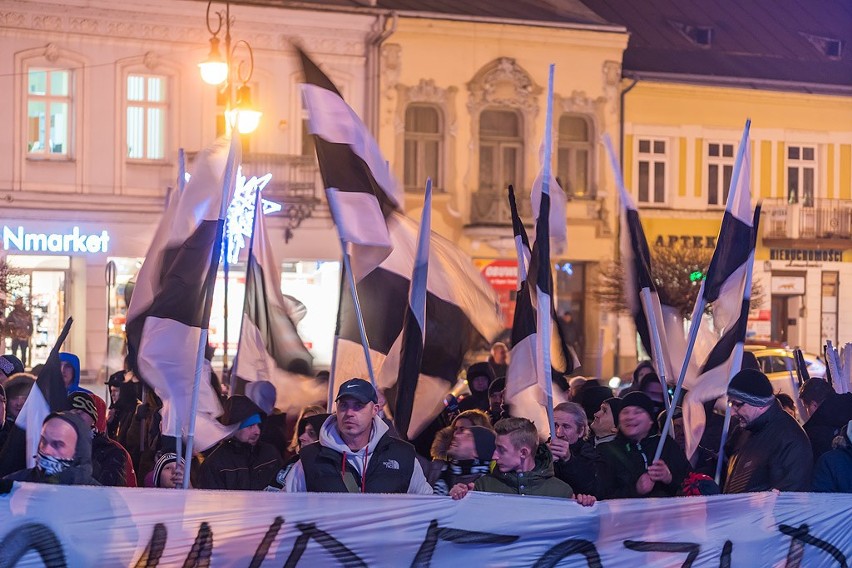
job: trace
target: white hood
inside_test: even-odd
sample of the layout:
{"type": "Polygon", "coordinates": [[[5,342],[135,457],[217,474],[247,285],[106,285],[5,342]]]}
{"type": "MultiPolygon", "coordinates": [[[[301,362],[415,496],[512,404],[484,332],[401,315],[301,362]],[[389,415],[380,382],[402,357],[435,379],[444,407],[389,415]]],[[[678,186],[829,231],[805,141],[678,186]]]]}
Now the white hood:
{"type": "Polygon", "coordinates": [[[373,418],[372,430],[369,441],[366,447],[354,452],[342,439],[337,427],[337,419],[335,415],[331,415],[323,424],[320,431],[319,442],[324,446],[344,454],[347,460],[355,469],[359,475],[364,472],[372,456],[379,441],[389,429],[382,419],[377,416],[373,418]]]}

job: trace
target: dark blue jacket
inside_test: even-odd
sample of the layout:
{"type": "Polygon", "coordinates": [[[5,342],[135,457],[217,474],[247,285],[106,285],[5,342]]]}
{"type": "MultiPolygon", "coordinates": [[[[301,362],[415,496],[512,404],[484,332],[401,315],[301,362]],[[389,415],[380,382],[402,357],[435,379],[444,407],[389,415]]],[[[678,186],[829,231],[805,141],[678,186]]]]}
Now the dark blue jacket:
{"type": "Polygon", "coordinates": [[[845,447],[831,450],[821,455],[817,460],[812,479],[812,491],[821,492],[852,493],[852,448],[845,447]]]}

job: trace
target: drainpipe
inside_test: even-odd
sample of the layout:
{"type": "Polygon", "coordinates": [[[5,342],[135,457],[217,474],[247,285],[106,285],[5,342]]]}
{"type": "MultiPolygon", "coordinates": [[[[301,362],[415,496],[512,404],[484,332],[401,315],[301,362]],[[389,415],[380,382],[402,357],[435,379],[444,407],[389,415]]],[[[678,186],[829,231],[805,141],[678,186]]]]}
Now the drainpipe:
{"type": "Polygon", "coordinates": [[[397,11],[391,11],[390,16],[381,13],[376,19],[375,32],[368,37],[366,44],[366,51],[365,112],[367,119],[367,126],[378,141],[379,122],[379,104],[381,80],[381,48],[384,42],[396,31],[398,20],[397,11]],[[389,28],[387,24],[389,18],[392,21],[389,28]]]}
{"type": "MultiPolygon", "coordinates": [[[[625,114],[625,96],[638,84],[638,79],[633,79],[632,83],[620,93],[619,118],[619,160],[622,173],[624,170],[624,136],[625,114]]],[[[614,365],[614,375],[620,376],[620,335],[617,330],[618,326],[616,321],[614,365]]],[[[621,234],[621,222],[616,224],[616,242],[620,244],[621,234]]],[[[620,252],[620,248],[616,247],[616,253],[620,252]]]]}

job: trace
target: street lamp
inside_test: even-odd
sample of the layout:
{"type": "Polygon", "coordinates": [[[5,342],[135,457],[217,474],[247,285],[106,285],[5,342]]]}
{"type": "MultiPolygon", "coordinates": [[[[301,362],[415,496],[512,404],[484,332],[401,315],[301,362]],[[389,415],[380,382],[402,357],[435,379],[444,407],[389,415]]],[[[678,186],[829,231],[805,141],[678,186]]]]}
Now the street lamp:
{"type": "Polygon", "coordinates": [[[227,92],[227,108],[225,113],[226,121],[231,127],[235,126],[241,134],[248,134],[254,131],[259,124],[262,113],[254,108],[252,104],[249,82],[253,73],[254,65],[252,48],[245,40],[237,40],[232,47],[230,29],[231,23],[229,2],[225,2],[225,11],[214,12],[218,21],[211,26],[211,7],[214,0],[209,0],[206,14],[206,25],[211,36],[210,43],[210,51],[206,60],[198,64],[202,78],[207,83],[213,85],[223,85],[222,90],[227,92]],[[234,73],[233,65],[237,48],[243,45],[248,53],[248,62],[240,60],[234,73]],[[222,29],[224,23],[225,33],[224,41],[225,57],[223,58],[219,48],[220,42],[218,35],[222,29]],[[235,78],[241,85],[236,92],[236,102],[234,98],[234,82],[235,78]]]}

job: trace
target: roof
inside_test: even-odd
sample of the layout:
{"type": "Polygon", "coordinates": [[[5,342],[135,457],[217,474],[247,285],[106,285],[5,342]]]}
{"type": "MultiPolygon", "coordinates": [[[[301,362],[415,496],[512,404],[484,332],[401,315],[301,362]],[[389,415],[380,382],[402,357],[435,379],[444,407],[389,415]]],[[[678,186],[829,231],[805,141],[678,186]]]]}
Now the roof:
{"type": "Polygon", "coordinates": [[[373,0],[238,0],[231,3],[286,7],[301,7],[330,10],[341,9],[367,12],[371,10],[386,11],[396,11],[405,16],[424,17],[428,16],[465,19],[470,18],[489,20],[517,20],[540,24],[559,26],[570,25],[615,27],[586,6],[581,0],[373,0]]]}
{"type": "Polygon", "coordinates": [[[623,75],[637,77],[657,75],[688,78],[692,81],[727,82],[756,82],[777,83],[776,87],[818,91],[852,89],[852,2],[842,0],[662,0],[583,0],[586,5],[608,21],[625,26],[631,34],[623,62],[623,75]],[[828,55],[840,48],[839,58],[828,55]]]}

